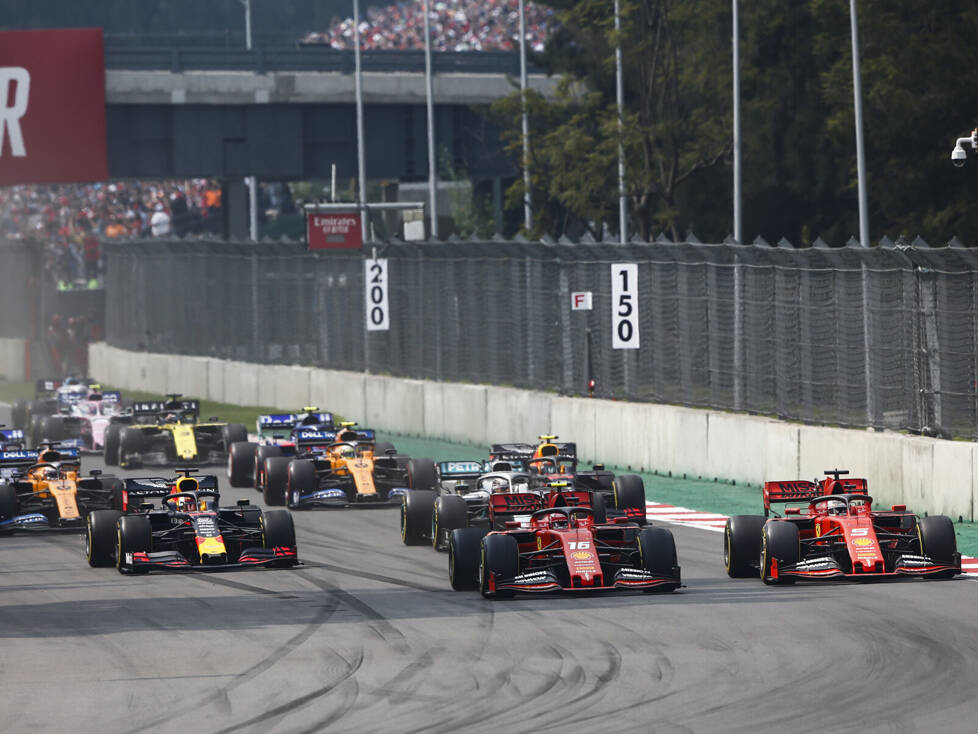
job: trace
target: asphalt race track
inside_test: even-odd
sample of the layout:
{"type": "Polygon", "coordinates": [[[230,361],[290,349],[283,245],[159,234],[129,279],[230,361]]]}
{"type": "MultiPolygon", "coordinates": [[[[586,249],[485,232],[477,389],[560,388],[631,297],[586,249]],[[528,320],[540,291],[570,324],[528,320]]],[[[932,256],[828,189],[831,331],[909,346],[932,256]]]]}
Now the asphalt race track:
{"type": "MultiPolygon", "coordinates": [[[[295,512],[301,568],[123,577],[113,569],[90,569],[85,562],[83,536],[48,533],[0,537],[0,683],[4,689],[1,731],[90,732],[545,732],[549,731],[680,732],[968,732],[976,730],[978,663],[977,585],[973,581],[803,584],[775,590],[753,580],[730,581],[722,570],[720,534],[688,528],[674,528],[687,588],[673,594],[521,598],[497,603],[449,589],[446,554],[400,544],[397,509],[295,512]]],[[[225,488],[224,503],[257,494],[225,488]]]]}

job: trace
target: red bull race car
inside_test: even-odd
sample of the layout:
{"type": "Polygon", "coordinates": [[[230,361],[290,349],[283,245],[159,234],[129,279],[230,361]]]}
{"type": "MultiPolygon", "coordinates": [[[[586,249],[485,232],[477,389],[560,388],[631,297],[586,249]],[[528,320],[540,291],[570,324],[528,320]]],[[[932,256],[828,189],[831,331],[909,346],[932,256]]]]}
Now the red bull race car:
{"type": "Polygon", "coordinates": [[[298,563],[295,533],[291,515],[285,510],[262,510],[245,499],[230,507],[220,507],[216,476],[192,476],[194,469],[180,469],[178,477],[171,479],[152,477],[126,480],[123,511],[103,510],[88,515],[86,552],[89,565],[96,567],[115,565],[121,573],[143,573],[153,570],[217,570],[263,566],[290,567],[298,563]],[[145,500],[153,498],[161,500],[158,507],[145,500]]]}
{"type": "Polygon", "coordinates": [[[961,559],[952,522],[945,516],[919,517],[907,511],[906,505],[894,505],[888,510],[874,510],[866,478],[844,478],[848,470],[826,470],[827,479],[815,481],[777,481],[765,483],[763,490],[765,516],[742,515],[728,518],[724,535],[724,559],[727,572],[732,578],[759,576],[765,584],[791,584],[800,579],[846,579],[863,580],[912,576],[947,579],[961,573],[961,559]],[[786,505],[783,517],[772,508],[773,503],[786,505]]]}
{"type": "Polygon", "coordinates": [[[546,493],[523,492],[492,495],[490,502],[493,528],[466,527],[452,530],[449,542],[449,579],[455,590],[479,589],[485,598],[506,598],[521,593],[609,591],[614,590],[672,591],[682,586],[674,539],[670,531],[660,527],[642,527],[624,515],[598,523],[594,508],[587,505],[591,493],[558,487],[546,493]]]}

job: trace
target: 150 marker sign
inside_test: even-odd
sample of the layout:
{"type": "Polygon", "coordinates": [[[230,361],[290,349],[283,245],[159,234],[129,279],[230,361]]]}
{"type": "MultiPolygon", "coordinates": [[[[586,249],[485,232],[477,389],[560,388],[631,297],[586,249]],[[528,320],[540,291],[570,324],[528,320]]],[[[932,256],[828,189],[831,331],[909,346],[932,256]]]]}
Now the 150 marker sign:
{"type": "Polygon", "coordinates": [[[620,263],[611,265],[612,289],[612,349],[636,349],[640,348],[638,302],[638,282],[637,263],[620,263]]]}
{"type": "Polygon", "coordinates": [[[367,331],[389,331],[388,278],[388,259],[383,259],[365,259],[365,297],[366,327],[367,331]]]}

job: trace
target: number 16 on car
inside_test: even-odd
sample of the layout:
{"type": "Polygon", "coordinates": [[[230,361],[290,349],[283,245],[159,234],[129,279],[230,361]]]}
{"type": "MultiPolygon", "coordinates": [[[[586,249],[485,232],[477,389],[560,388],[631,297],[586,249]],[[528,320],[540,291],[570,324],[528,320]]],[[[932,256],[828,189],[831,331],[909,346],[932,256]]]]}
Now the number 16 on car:
{"type": "Polygon", "coordinates": [[[367,331],[389,331],[388,278],[388,259],[384,259],[365,259],[365,297],[366,327],[367,331]]]}
{"type": "Polygon", "coordinates": [[[638,268],[636,263],[617,263],[611,265],[612,291],[612,349],[636,349],[640,348],[638,302],[638,268]]]}

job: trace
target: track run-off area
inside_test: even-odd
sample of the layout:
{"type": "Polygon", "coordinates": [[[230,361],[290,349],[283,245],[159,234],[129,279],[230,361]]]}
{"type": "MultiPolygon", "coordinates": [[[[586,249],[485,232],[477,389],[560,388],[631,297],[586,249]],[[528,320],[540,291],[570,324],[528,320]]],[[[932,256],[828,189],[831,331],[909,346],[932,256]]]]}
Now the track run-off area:
{"type": "MultiPolygon", "coordinates": [[[[210,732],[447,732],[461,731],[810,732],[971,732],[978,707],[973,681],[978,680],[978,586],[974,580],[804,583],[772,589],[753,579],[733,580],[724,575],[721,537],[707,522],[665,522],[670,513],[652,503],[650,516],[674,532],[686,587],[672,594],[533,597],[488,602],[475,592],[453,592],[448,583],[447,554],[401,544],[396,507],[295,512],[300,568],[124,576],[111,569],[89,569],[80,534],[37,533],[0,537],[0,678],[4,692],[3,731],[210,732]]],[[[401,452],[438,459],[473,455],[470,447],[396,437],[401,452]]],[[[244,497],[260,504],[257,492],[228,488],[222,467],[212,467],[221,480],[223,505],[244,497]]],[[[671,488],[663,481],[664,505],[679,505],[671,488]]],[[[166,470],[115,472],[130,476],[167,475],[166,470]]],[[[84,459],[84,469],[103,468],[98,458],[84,459]]]]}

